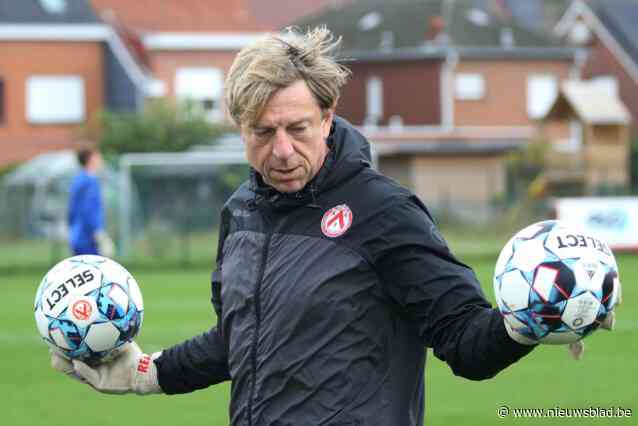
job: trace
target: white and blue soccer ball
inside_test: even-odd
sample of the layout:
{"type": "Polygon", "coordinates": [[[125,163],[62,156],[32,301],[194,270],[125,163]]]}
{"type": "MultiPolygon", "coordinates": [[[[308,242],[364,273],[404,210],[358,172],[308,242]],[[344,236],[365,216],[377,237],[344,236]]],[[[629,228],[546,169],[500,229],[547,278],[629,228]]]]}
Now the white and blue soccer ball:
{"type": "Polygon", "coordinates": [[[594,236],[556,220],[548,220],[530,225],[513,236],[503,248],[497,260],[494,277],[494,291],[499,310],[510,327],[525,336],[540,343],[563,344],[575,342],[595,331],[612,311],[617,302],[620,286],[618,268],[612,252],[605,242],[594,236]]]}
{"type": "Polygon", "coordinates": [[[49,270],[41,282],[37,291],[34,305],[37,328],[43,340],[53,349],[70,359],[76,359],[95,365],[115,356],[121,346],[130,341],[138,334],[143,320],[143,299],[137,282],[127,270],[115,261],[104,257],[92,255],[82,255],[65,259],[49,270]]]}

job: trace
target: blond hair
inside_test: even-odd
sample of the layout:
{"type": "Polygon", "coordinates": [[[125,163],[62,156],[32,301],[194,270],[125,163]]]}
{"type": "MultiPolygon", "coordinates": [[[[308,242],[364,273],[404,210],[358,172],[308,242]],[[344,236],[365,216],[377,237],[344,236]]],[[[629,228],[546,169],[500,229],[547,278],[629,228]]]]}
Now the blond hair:
{"type": "Polygon", "coordinates": [[[341,38],[336,39],[326,27],[319,27],[302,33],[293,28],[287,28],[280,34],[271,34],[242,49],[237,55],[230,69],[226,80],[225,91],[226,102],[230,115],[237,125],[251,125],[256,123],[270,97],[278,90],[289,86],[298,80],[304,80],[322,111],[336,106],[341,86],[345,84],[350,73],[348,69],[337,63],[335,56],[335,52],[341,42],[341,38]]]}

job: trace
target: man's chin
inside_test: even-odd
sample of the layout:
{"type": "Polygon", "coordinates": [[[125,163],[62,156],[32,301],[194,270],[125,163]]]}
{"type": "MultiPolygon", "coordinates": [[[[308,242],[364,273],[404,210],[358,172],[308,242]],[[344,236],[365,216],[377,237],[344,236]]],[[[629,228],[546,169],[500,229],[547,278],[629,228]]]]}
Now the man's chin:
{"type": "Polygon", "coordinates": [[[294,193],[302,190],[305,185],[301,181],[295,180],[296,181],[274,182],[270,184],[278,191],[282,193],[294,193]]]}

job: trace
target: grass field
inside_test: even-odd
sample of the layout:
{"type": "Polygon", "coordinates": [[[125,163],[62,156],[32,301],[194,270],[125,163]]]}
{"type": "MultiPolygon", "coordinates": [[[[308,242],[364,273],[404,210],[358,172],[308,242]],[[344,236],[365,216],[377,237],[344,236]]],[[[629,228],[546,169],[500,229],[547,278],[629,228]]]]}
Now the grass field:
{"type": "MultiPolygon", "coordinates": [[[[472,382],[455,377],[445,365],[430,355],[427,366],[426,426],[463,425],[473,426],[507,424],[530,425],[557,425],[565,423],[584,425],[638,425],[638,369],[636,355],[638,351],[638,289],[632,285],[638,283],[638,256],[619,256],[625,303],[618,308],[618,328],[612,333],[600,331],[588,339],[584,360],[577,362],[569,360],[564,347],[542,346],[517,364],[490,381],[472,382]],[[497,409],[503,405],[513,408],[556,408],[620,407],[633,409],[633,419],[605,418],[585,419],[531,418],[497,417],[497,409]]],[[[101,395],[55,372],[49,367],[47,349],[38,337],[32,313],[32,304],[36,287],[44,271],[0,277],[0,293],[2,299],[0,339],[2,350],[0,368],[0,424],[10,426],[67,426],[71,424],[112,425],[226,425],[229,388],[227,384],[179,397],[155,396],[146,397],[101,395]]],[[[138,340],[145,351],[155,351],[205,330],[216,320],[209,303],[209,271],[205,269],[189,271],[153,270],[132,270],[142,286],[146,308],[144,324],[138,340]]],[[[487,258],[465,261],[473,266],[491,298],[491,277],[494,260],[487,258]]]]}
{"type": "MultiPolygon", "coordinates": [[[[165,268],[175,268],[187,265],[195,265],[201,268],[212,266],[216,251],[217,235],[216,231],[211,230],[207,232],[180,235],[174,234],[160,238],[154,235],[150,238],[136,241],[127,260],[127,265],[133,265],[143,268],[155,268],[159,265],[165,268]]],[[[71,255],[66,242],[41,239],[0,239],[0,275],[22,273],[39,269],[46,269],[47,265],[51,265],[71,255]]]]}

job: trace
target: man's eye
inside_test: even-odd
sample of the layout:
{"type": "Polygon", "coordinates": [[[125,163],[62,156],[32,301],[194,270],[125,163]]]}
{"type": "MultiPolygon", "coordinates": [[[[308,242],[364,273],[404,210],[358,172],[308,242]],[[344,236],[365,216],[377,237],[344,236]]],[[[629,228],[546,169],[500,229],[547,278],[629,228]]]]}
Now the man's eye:
{"type": "Polygon", "coordinates": [[[265,137],[272,133],[270,129],[256,129],[255,131],[254,129],[254,134],[258,137],[265,137]]]}
{"type": "Polygon", "coordinates": [[[295,133],[300,133],[305,131],[306,129],[306,127],[294,127],[290,129],[290,130],[295,133]]]}

